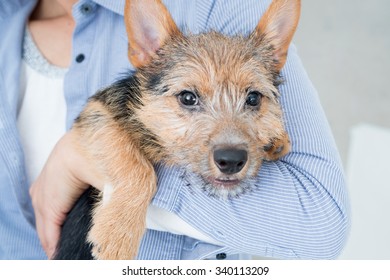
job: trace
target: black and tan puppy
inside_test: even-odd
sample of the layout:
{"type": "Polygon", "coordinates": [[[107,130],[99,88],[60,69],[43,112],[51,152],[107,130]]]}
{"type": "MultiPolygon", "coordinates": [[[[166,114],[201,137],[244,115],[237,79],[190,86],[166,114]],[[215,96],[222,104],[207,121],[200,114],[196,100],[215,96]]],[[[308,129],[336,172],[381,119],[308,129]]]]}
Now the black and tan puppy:
{"type": "Polygon", "coordinates": [[[136,73],[99,92],[91,98],[72,129],[81,153],[90,158],[104,176],[106,185],[103,196],[91,189],[81,199],[70,214],[64,226],[57,254],[58,259],[90,258],[105,259],[131,259],[136,257],[139,244],[145,230],[146,210],[156,190],[156,177],[153,166],[157,162],[185,167],[190,175],[188,180],[214,196],[228,198],[235,197],[249,189],[256,177],[263,160],[277,160],[289,151],[289,139],[284,127],[278,89],[280,71],[286,61],[287,51],[297,25],[300,13],[300,0],[274,0],[254,31],[248,36],[227,37],[215,32],[186,36],[181,33],[160,0],[127,0],[125,18],[129,43],[129,59],[137,69],[136,73]]]}

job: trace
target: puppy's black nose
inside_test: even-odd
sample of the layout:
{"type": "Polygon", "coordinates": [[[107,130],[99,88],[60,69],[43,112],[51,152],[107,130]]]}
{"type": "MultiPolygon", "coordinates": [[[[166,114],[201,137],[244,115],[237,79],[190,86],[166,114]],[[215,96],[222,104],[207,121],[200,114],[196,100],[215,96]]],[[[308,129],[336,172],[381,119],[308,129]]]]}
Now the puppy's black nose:
{"type": "Polygon", "coordinates": [[[220,149],[214,151],[214,160],[217,166],[222,173],[227,174],[234,174],[240,172],[245,165],[247,161],[247,157],[248,157],[247,151],[243,150],[233,149],[220,149]]]}

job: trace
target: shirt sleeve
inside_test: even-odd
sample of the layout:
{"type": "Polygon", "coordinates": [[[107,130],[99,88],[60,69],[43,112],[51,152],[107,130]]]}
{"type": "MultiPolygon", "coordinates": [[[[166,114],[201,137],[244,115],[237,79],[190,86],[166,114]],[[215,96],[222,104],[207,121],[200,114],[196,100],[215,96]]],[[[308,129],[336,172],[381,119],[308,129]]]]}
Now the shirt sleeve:
{"type": "MultiPolygon", "coordinates": [[[[285,259],[290,258],[315,259],[332,259],[338,256],[345,243],[349,226],[348,212],[349,208],[345,181],[342,167],[334,140],[316,91],[308,77],[297,53],[295,46],[291,46],[286,64],[282,72],[285,82],[280,86],[281,98],[286,127],[292,144],[291,153],[276,162],[264,162],[259,173],[257,182],[253,191],[237,198],[225,200],[211,197],[199,188],[186,184],[181,168],[166,168],[159,165],[156,170],[159,177],[158,191],[153,201],[154,205],[175,213],[192,226],[218,242],[238,252],[285,259]]],[[[252,29],[262,14],[255,15],[254,10],[264,11],[264,2],[258,1],[232,1],[246,4],[239,8],[236,18],[217,5],[219,1],[208,14],[209,24],[216,29],[228,33],[240,32],[248,33],[239,23],[245,19],[250,22],[247,27],[252,29]],[[262,2],[258,6],[254,2],[262,2]],[[213,25],[212,19],[217,20],[213,25]]]]}

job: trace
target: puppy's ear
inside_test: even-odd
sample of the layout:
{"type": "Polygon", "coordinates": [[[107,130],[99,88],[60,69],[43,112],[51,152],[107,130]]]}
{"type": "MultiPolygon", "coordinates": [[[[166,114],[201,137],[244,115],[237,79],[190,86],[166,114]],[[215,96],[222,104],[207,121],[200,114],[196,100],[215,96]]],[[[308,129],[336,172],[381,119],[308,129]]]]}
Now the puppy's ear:
{"type": "Polygon", "coordinates": [[[147,65],[156,53],[157,50],[162,47],[170,37],[182,35],[173,20],[166,7],[162,4],[161,0],[126,0],[125,9],[125,22],[129,45],[128,57],[133,66],[137,68],[147,65]]]}
{"type": "Polygon", "coordinates": [[[301,4],[301,0],[273,0],[273,1],[261,19],[253,33],[251,35],[252,38],[264,44],[265,43],[271,47],[275,70],[280,71],[286,62],[287,54],[288,49],[298,24],[300,16],[301,4]]]}

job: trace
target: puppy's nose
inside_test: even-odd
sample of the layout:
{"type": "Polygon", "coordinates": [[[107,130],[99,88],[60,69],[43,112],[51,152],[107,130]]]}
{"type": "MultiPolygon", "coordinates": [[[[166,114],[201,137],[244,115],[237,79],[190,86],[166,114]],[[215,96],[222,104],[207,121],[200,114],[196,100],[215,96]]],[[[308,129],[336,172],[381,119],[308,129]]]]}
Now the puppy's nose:
{"type": "Polygon", "coordinates": [[[240,172],[245,165],[247,161],[247,157],[248,157],[247,151],[243,150],[233,149],[220,149],[214,151],[214,160],[217,166],[222,173],[227,174],[234,174],[240,172]]]}

